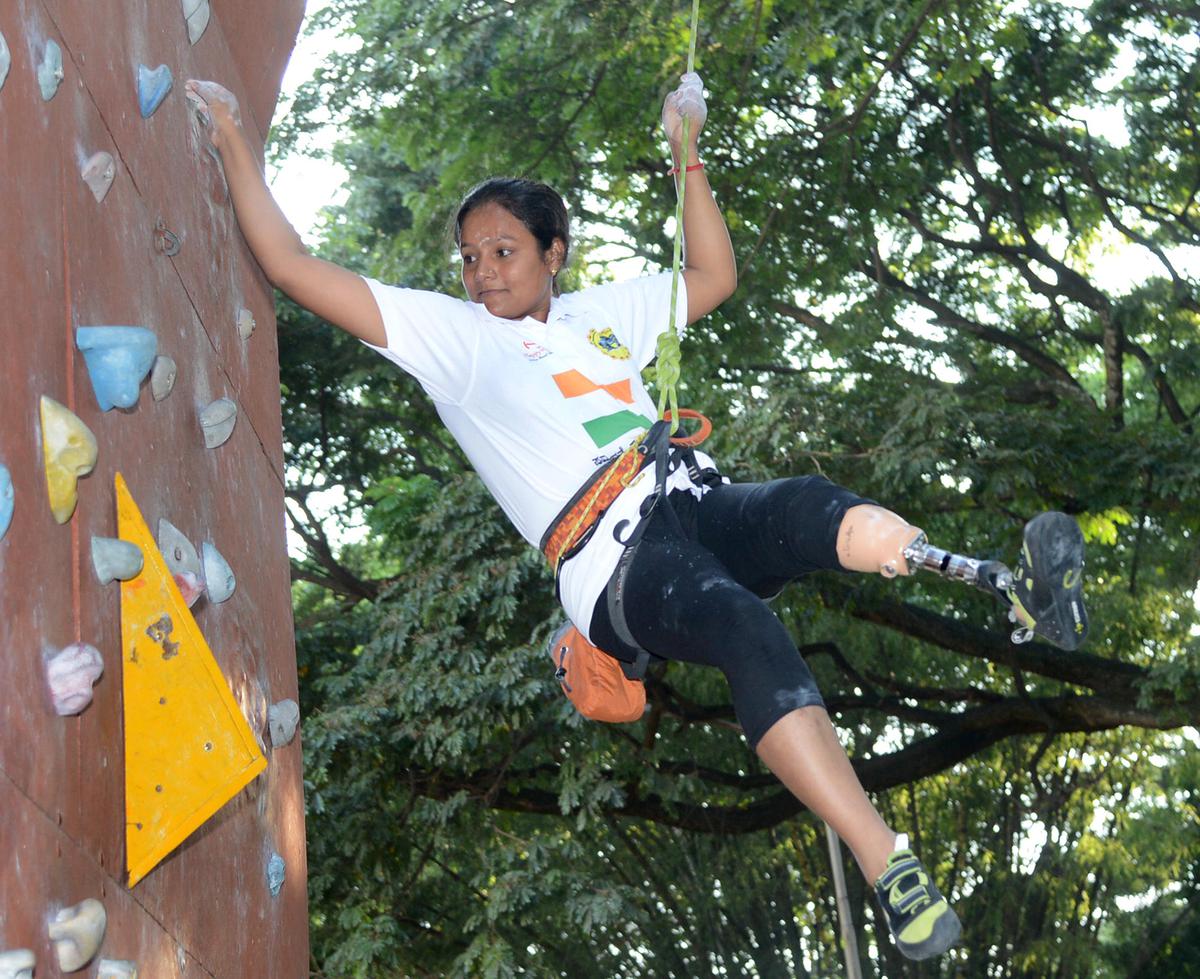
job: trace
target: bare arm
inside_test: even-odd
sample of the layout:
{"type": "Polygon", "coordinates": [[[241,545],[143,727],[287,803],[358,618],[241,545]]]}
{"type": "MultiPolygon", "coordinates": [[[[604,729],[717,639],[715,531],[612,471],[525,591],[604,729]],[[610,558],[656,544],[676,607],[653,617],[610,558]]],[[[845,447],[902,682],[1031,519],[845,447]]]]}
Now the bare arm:
{"type": "Polygon", "coordinates": [[[686,76],[680,88],[668,96],[663,109],[663,124],[669,140],[675,166],[679,171],[677,182],[686,181],[683,221],[684,252],[682,273],[687,289],[687,321],[691,323],[706,315],[732,295],[737,286],[737,270],[732,247],[726,226],[703,169],[687,171],[686,167],[699,165],[698,136],[706,115],[698,76],[686,76]],[[682,145],[682,112],[691,118],[688,145],[685,150],[682,145]]]}
{"type": "Polygon", "coordinates": [[[270,282],[301,306],[360,339],[384,347],[386,336],[379,309],[365,281],[353,272],[311,255],[273,198],[241,126],[235,98],[215,83],[191,80],[186,84],[189,100],[208,122],[210,137],[221,158],[239,226],[248,245],[270,282]]]}

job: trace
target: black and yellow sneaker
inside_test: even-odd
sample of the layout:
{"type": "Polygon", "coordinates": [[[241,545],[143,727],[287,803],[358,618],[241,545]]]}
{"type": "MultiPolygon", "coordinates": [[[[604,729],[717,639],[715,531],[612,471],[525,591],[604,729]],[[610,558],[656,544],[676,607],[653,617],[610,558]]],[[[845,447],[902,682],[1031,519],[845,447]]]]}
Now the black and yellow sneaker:
{"type": "Polygon", "coordinates": [[[942,954],[956,943],[961,933],[961,924],[956,914],[932,882],[927,873],[907,845],[906,837],[901,836],[886,868],[874,885],[876,896],[892,935],[902,954],[912,960],[923,960],[942,954]]]}
{"type": "Polygon", "coordinates": [[[1077,650],[1088,634],[1088,620],[1083,598],[1084,539],[1077,522],[1066,514],[1052,511],[1039,514],[1025,526],[1023,544],[1007,597],[1012,603],[1011,618],[1027,632],[1024,639],[1036,634],[1058,647],[1068,650],[1077,650]]]}

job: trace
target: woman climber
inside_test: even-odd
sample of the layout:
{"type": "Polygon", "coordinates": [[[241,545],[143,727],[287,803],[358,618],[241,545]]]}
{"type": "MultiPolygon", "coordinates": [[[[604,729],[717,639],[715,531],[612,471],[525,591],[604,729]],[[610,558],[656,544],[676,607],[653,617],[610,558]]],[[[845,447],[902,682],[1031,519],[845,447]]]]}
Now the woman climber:
{"type": "MultiPolygon", "coordinates": [[[[906,575],[922,567],[988,588],[1008,605],[1021,626],[1073,649],[1086,627],[1078,585],[1083,552],[1074,523],[1060,514],[1030,525],[1017,572],[933,549],[919,529],[882,507],[818,476],[737,485],[717,475],[710,458],[692,453],[687,465],[647,467],[578,533],[563,542],[563,514],[594,475],[629,458],[657,414],[640,378],[669,319],[672,285],[669,272],[560,296],[556,279],[569,257],[570,240],[565,203],[550,187],[523,179],[490,179],[467,194],[454,224],[467,300],[380,284],[310,255],[272,198],[239,123],[236,99],[214,82],[188,81],[187,93],[220,154],[241,231],[269,280],[294,301],[367,343],[418,379],[492,494],[526,540],[547,550],[550,537],[565,545],[553,553],[560,598],[570,620],[597,646],[625,662],[643,654],[716,666],[728,677],[738,718],[751,748],[799,800],[839,833],[875,890],[885,918],[902,954],[918,960],[942,953],[959,938],[960,922],[914,855],[871,805],[835,733],[811,673],[785,629],[764,601],[787,582],[820,569],[906,575]]],[[[688,73],[661,111],[678,181],[686,183],[683,220],[685,256],[675,328],[698,321],[735,292],[736,268],[729,236],[699,160],[698,136],[707,115],[700,78],[688,73]],[[683,116],[691,119],[688,143],[682,146],[683,116]]]]}

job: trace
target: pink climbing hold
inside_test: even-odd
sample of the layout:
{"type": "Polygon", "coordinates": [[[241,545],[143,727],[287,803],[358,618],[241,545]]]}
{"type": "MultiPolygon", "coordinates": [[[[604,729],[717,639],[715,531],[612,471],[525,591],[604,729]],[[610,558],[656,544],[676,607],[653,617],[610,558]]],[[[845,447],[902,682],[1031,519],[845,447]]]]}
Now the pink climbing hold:
{"type": "Polygon", "coordinates": [[[103,662],[100,652],[94,647],[85,643],[74,643],[67,646],[48,660],[46,667],[47,679],[56,712],[62,717],[81,713],[92,701],[92,688],[103,672],[103,662]]]}
{"type": "Polygon", "coordinates": [[[191,608],[205,591],[205,582],[196,574],[189,571],[183,571],[172,574],[172,577],[187,607],[191,608]]]}

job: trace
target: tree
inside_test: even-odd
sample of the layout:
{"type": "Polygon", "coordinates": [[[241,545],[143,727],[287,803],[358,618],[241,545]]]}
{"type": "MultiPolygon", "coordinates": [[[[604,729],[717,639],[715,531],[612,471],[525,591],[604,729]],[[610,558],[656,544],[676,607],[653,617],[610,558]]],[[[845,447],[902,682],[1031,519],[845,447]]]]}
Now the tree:
{"type": "MultiPolygon", "coordinates": [[[[1007,640],[1008,626],[989,599],[935,579],[815,578],[788,589],[776,605],[813,666],[863,781],[948,883],[968,922],[964,950],[932,966],[906,967],[864,930],[859,945],[888,975],[1111,976],[1186,961],[1186,943],[1136,944],[1147,922],[1195,929],[1196,785],[1173,774],[1194,763],[1198,692],[1196,588],[1198,295],[1188,251],[1200,243],[1196,9],[1180,2],[1000,3],[989,0],[822,4],[761,0],[705,8],[697,60],[713,95],[704,156],[742,263],[739,294],[688,336],[681,396],[717,419],[714,454],[735,479],[820,471],[902,512],[941,545],[1012,561],[1026,517],[1049,507],[1076,515],[1087,536],[1092,639],[1077,654],[1007,640]],[[1132,280],[1114,278],[1108,252],[1147,269],[1132,280]]],[[[414,384],[285,304],[280,311],[294,525],[308,546],[296,569],[305,706],[315,958],[324,974],[827,975],[837,972],[836,929],[821,835],[743,746],[721,676],[673,665],[650,678],[648,719],[622,729],[577,723],[554,690],[542,644],[554,619],[551,585],[539,558],[514,539],[414,384]],[[367,506],[365,542],[336,548],[308,503],[313,489],[342,490],[341,519],[367,506]]],[[[573,275],[604,276],[605,239],[653,267],[668,264],[672,188],[656,129],[659,101],[683,65],[688,10],[664,3],[334,0],[327,17],[348,24],[363,46],[321,70],[276,134],[282,148],[298,144],[318,103],[340,116],[348,136],[337,152],[352,173],[350,201],[330,222],[325,255],[392,282],[456,291],[441,225],[466,186],[492,172],[533,173],[559,186],[588,235],[573,275]]],[[[862,882],[855,882],[859,928],[870,915],[862,882]]]]}

